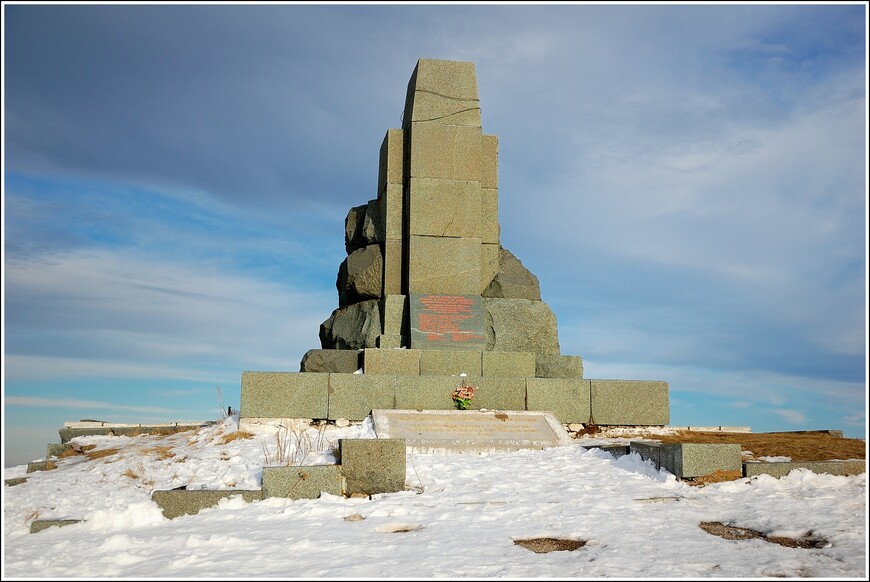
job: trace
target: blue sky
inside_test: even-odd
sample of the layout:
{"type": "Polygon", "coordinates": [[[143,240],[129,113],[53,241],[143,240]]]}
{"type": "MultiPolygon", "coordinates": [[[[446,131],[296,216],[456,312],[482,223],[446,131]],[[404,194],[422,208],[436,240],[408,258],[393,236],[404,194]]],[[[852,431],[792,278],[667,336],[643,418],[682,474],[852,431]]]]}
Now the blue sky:
{"type": "Polygon", "coordinates": [[[344,255],[343,221],[348,209],[376,197],[379,146],[387,129],[400,126],[407,82],[419,57],[472,61],[476,64],[484,132],[499,135],[499,214],[503,243],[540,279],[543,298],[557,314],[562,353],[583,355],[587,378],[663,379],[670,383],[672,425],[750,425],[754,431],[838,428],[855,437],[866,435],[867,321],[867,14],[861,5],[417,5],[109,6],[4,4],[4,316],[3,405],[5,466],[39,458],[64,421],[92,418],[126,423],[218,418],[217,386],[226,405],[238,406],[242,370],[297,370],[303,352],[319,346],[318,327],[337,305],[335,274],[344,255]]]}

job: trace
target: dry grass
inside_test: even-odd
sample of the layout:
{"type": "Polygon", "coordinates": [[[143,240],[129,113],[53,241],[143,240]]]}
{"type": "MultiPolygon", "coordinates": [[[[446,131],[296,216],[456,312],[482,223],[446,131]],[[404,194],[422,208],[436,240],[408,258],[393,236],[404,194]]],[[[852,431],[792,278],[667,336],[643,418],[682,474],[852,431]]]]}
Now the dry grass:
{"type": "Polygon", "coordinates": [[[127,469],[122,475],[134,480],[138,480],[139,479],[139,475],[132,470],[131,468],[127,468],[127,469]]]}
{"type": "Polygon", "coordinates": [[[698,485],[703,485],[728,481],[739,479],[743,476],[742,470],[730,471],[717,470],[712,473],[703,476],[693,477],[690,481],[691,484],[698,485]]]}
{"type": "Polygon", "coordinates": [[[172,446],[162,445],[143,449],[142,454],[155,455],[159,460],[163,460],[175,457],[176,454],[172,451],[172,446]]]}
{"type": "Polygon", "coordinates": [[[92,450],[94,451],[89,450],[84,453],[90,459],[88,460],[93,460],[107,457],[118,453],[120,449],[116,448],[108,448],[110,449],[92,450]]]}
{"type": "Polygon", "coordinates": [[[66,448],[59,456],[58,454],[58,458],[66,458],[76,456],[82,453],[72,448],[66,448]]]}
{"type": "Polygon", "coordinates": [[[645,438],[653,438],[664,443],[693,443],[740,444],[743,451],[751,451],[755,457],[786,456],[795,461],[818,461],[864,459],[866,454],[866,442],[860,439],[840,438],[824,433],[732,433],[689,431],[680,431],[673,435],[657,435],[645,438]]]}
{"type": "Polygon", "coordinates": [[[230,442],[241,439],[251,439],[255,437],[253,433],[243,430],[238,430],[227,434],[222,437],[219,444],[227,444],[230,442]]]}

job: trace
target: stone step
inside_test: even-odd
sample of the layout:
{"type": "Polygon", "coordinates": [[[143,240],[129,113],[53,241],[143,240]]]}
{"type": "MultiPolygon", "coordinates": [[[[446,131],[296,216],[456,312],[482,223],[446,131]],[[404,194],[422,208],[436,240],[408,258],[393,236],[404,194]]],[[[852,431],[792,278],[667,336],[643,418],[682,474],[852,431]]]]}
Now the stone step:
{"type": "MultiPolygon", "coordinates": [[[[462,378],[454,375],[427,375],[266,372],[243,372],[242,379],[240,420],[242,425],[266,419],[297,418],[362,420],[374,409],[416,409],[449,410],[455,407],[451,393],[462,384],[462,378]]],[[[665,426],[669,420],[669,391],[667,382],[655,381],[583,379],[577,378],[493,377],[476,377],[468,375],[465,382],[477,388],[471,405],[471,409],[508,410],[533,410],[554,412],[563,424],[576,423],[606,425],[665,426]]]]}

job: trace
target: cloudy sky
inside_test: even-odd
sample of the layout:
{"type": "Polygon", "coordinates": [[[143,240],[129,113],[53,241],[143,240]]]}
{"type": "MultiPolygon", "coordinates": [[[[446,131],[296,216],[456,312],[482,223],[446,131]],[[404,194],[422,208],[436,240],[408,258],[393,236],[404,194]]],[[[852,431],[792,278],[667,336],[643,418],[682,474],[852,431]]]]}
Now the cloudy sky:
{"type": "Polygon", "coordinates": [[[858,5],[563,5],[559,6],[193,5],[4,5],[4,429],[6,466],[39,457],[64,421],[84,419],[139,422],[218,418],[218,386],[226,405],[238,406],[242,370],[297,370],[303,353],[319,345],[318,326],[338,304],[334,278],[344,252],[343,221],[348,209],[376,197],[379,146],[387,129],[400,127],[407,82],[419,57],[475,62],[485,131],[499,136],[501,241],[540,279],[543,297],[558,316],[562,353],[583,355],[587,378],[663,379],[671,384],[671,424],[751,426],[755,431],[839,428],[854,437],[866,435],[867,245],[866,6],[858,5]]]}

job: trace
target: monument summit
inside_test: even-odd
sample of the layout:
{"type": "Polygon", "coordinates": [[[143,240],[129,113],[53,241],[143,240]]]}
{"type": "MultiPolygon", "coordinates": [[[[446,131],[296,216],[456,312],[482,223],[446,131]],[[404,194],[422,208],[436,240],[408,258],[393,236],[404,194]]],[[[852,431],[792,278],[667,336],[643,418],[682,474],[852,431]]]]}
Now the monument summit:
{"type": "Polygon", "coordinates": [[[320,327],[321,348],[306,352],[298,372],[243,372],[240,424],[286,418],[361,420],[374,409],[446,410],[455,408],[452,392],[463,383],[476,387],[470,409],[554,412],[561,422],[606,425],[666,425],[669,420],[668,384],[661,381],[585,379],[580,355],[561,355],[555,315],[541,297],[538,279],[509,251],[501,246],[498,216],[498,137],[483,133],[474,63],[420,58],[408,84],[402,129],[388,129],[382,144],[376,198],[349,210],[345,223],[345,245],[348,256],[339,266],[337,279],[338,307],[320,327]]]}

